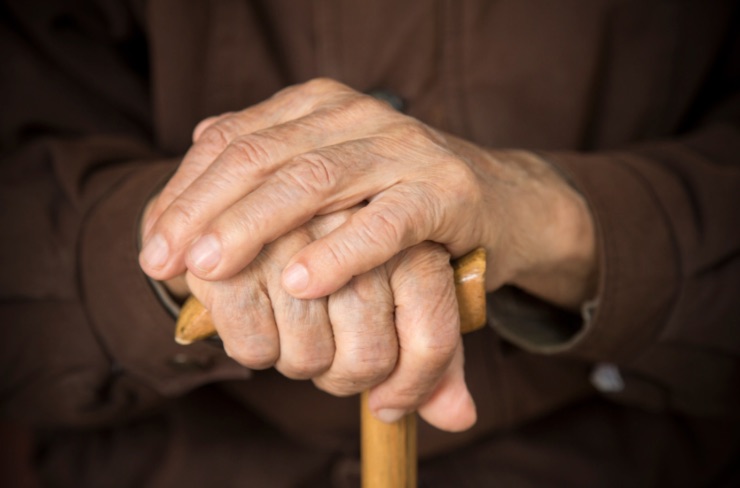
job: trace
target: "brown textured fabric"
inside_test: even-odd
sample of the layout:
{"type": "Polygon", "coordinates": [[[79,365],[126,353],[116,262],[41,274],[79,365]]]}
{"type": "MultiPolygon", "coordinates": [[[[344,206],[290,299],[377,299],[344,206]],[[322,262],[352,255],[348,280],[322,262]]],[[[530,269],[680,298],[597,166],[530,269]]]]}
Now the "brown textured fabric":
{"type": "Polygon", "coordinates": [[[466,338],[467,372],[479,409],[480,423],[468,433],[453,435],[422,427],[422,482],[429,486],[729,486],[738,484],[740,381],[740,227],[735,207],[740,201],[740,6],[732,0],[414,1],[171,0],[51,2],[3,1],[0,10],[0,148],[0,209],[2,272],[0,279],[0,397],[3,415],[39,429],[36,463],[47,486],[205,486],[317,486],[350,486],[357,482],[356,399],[336,399],[269,371],[249,373],[207,343],[182,348],[172,342],[173,321],[136,265],[137,219],[145,202],[174,169],[199,119],[259,102],[284,86],[320,76],[331,76],[361,91],[387,90],[400,97],[408,114],[484,146],[533,150],[557,166],[587,199],[596,219],[602,273],[597,308],[587,323],[506,289],[490,297],[491,328],[466,338]],[[588,380],[594,365],[610,362],[621,371],[624,390],[599,394],[588,380]]]}

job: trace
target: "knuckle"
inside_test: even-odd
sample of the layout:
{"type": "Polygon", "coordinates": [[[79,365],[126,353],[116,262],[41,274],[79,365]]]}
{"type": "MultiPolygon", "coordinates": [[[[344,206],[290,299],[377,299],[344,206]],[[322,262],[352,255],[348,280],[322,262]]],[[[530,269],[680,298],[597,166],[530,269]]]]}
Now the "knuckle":
{"type": "Polygon", "coordinates": [[[443,142],[440,135],[435,131],[423,123],[406,115],[397,114],[388,128],[387,137],[393,144],[398,145],[404,150],[410,150],[414,153],[420,154],[420,151],[425,151],[424,157],[428,159],[430,154],[434,155],[438,154],[437,150],[445,151],[443,142]]]}
{"type": "MultiPolygon", "coordinates": [[[[445,193],[437,190],[436,186],[426,181],[417,181],[402,188],[397,195],[398,201],[393,202],[392,209],[395,213],[402,215],[407,223],[407,245],[412,245],[429,239],[434,240],[435,234],[442,226],[445,219],[450,219],[450,214],[448,206],[448,202],[445,198],[445,193]]],[[[454,216],[459,219],[459,213],[454,216]]]]}
{"type": "Polygon", "coordinates": [[[177,229],[195,229],[200,223],[200,217],[202,213],[201,205],[194,201],[187,200],[183,198],[179,198],[172,203],[168,210],[170,222],[174,225],[169,225],[169,230],[171,234],[177,229]]]}
{"type": "Polygon", "coordinates": [[[231,138],[230,135],[225,128],[225,121],[221,121],[211,125],[205,129],[198,139],[196,144],[202,146],[207,146],[218,149],[224,149],[229,143],[231,138]]]}
{"type": "Polygon", "coordinates": [[[273,366],[280,356],[280,347],[278,335],[273,323],[268,316],[253,314],[255,310],[268,310],[269,301],[261,288],[255,284],[257,280],[253,280],[249,286],[237,286],[233,283],[222,282],[217,284],[212,284],[207,287],[210,291],[207,299],[214,323],[224,343],[225,350],[231,358],[244,366],[255,369],[263,369],[273,366]]]}
{"type": "Polygon", "coordinates": [[[350,381],[346,378],[342,378],[333,375],[329,376],[322,376],[314,379],[314,383],[316,387],[325,392],[338,397],[344,397],[353,395],[367,389],[366,384],[350,381]]]}
{"type": "Polygon", "coordinates": [[[305,82],[301,87],[309,92],[313,92],[324,93],[328,91],[341,90],[347,90],[347,86],[331,78],[325,77],[318,77],[305,82]]]}
{"type": "Polygon", "coordinates": [[[237,341],[224,342],[230,357],[239,363],[247,367],[254,369],[265,369],[273,366],[278,359],[279,355],[279,347],[277,343],[269,337],[262,334],[254,334],[237,341]]]}
{"type": "Polygon", "coordinates": [[[315,377],[327,370],[330,366],[332,361],[331,357],[324,354],[320,354],[305,352],[295,352],[288,358],[281,356],[275,367],[285,376],[292,379],[310,379],[315,377]]]}
{"type": "Polygon", "coordinates": [[[366,95],[357,95],[346,99],[345,104],[346,108],[355,112],[360,116],[366,116],[380,110],[385,111],[391,109],[388,105],[373,97],[366,95]]]}
{"type": "Polygon", "coordinates": [[[287,297],[287,302],[280,299],[272,302],[278,309],[276,313],[276,320],[279,331],[283,348],[276,367],[284,376],[295,379],[310,379],[322,374],[329,369],[334,359],[335,351],[335,345],[331,327],[326,316],[323,300],[299,300],[287,297]]]}
{"type": "Polygon", "coordinates": [[[395,356],[387,354],[385,355],[378,354],[377,350],[369,348],[362,348],[356,350],[353,355],[353,359],[344,365],[344,373],[347,378],[356,383],[362,383],[364,384],[375,383],[388,376],[395,366],[395,356]]]}
{"type": "Polygon", "coordinates": [[[420,335],[407,350],[423,368],[432,371],[441,369],[447,366],[452,359],[457,346],[458,337],[459,333],[454,330],[454,334],[437,331],[437,333],[420,335]]]}
{"type": "Polygon", "coordinates": [[[362,391],[362,387],[354,388],[343,381],[338,380],[332,376],[322,376],[313,379],[313,384],[319,389],[331,395],[338,397],[345,397],[362,391]]]}
{"type": "Polygon", "coordinates": [[[369,245],[375,247],[381,246],[386,247],[391,244],[401,248],[411,240],[413,226],[408,223],[413,222],[404,207],[399,205],[387,206],[377,211],[370,212],[364,217],[364,221],[358,227],[361,231],[361,238],[369,245]]]}
{"type": "Polygon", "coordinates": [[[198,122],[194,128],[192,132],[192,140],[195,144],[200,138],[200,135],[209,127],[235,114],[232,112],[226,112],[219,115],[207,117],[198,122]]]}
{"type": "Polygon", "coordinates": [[[397,357],[397,348],[385,349],[386,353],[382,353],[383,348],[363,346],[351,349],[349,353],[337,358],[328,373],[319,379],[317,386],[332,394],[340,396],[350,395],[371,387],[383,381],[395,368],[397,357]]]}
{"type": "Polygon", "coordinates": [[[314,381],[316,386],[326,392],[336,396],[347,396],[358,393],[379,383],[391,372],[389,371],[378,372],[362,367],[357,367],[352,370],[345,370],[321,377],[314,381]]]}
{"type": "Polygon", "coordinates": [[[369,385],[362,382],[355,381],[334,372],[333,370],[323,375],[317,377],[313,379],[314,385],[321,390],[334,396],[341,397],[349,396],[360,392],[368,388],[369,385]]]}
{"type": "Polygon", "coordinates": [[[334,173],[334,163],[324,155],[319,153],[306,153],[294,159],[294,164],[279,173],[281,179],[288,185],[293,188],[297,188],[306,194],[313,195],[317,194],[322,195],[336,187],[337,179],[334,173]]]}
{"type": "Polygon", "coordinates": [[[405,141],[410,144],[428,144],[433,139],[431,130],[425,125],[410,118],[406,118],[403,123],[399,124],[396,130],[398,135],[405,141]]]}
{"type": "Polygon", "coordinates": [[[256,137],[252,135],[238,137],[231,141],[228,147],[227,154],[228,161],[245,173],[253,174],[255,169],[259,169],[263,163],[270,160],[270,151],[265,148],[263,143],[259,142],[256,137]]]}
{"type": "Polygon", "coordinates": [[[427,241],[420,243],[419,252],[423,254],[430,262],[434,266],[436,270],[444,272],[446,275],[451,273],[450,260],[451,256],[448,250],[442,245],[438,243],[427,241]]]}
{"type": "Polygon", "coordinates": [[[368,271],[382,262],[376,262],[377,257],[368,257],[367,252],[384,254],[390,249],[397,252],[406,247],[405,243],[408,239],[404,237],[408,232],[402,223],[395,222],[393,217],[379,216],[374,213],[364,214],[359,212],[350,216],[345,223],[346,228],[342,232],[342,236],[330,236],[316,242],[316,252],[321,254],[325,262],[332,264],[333,269],[347,273],[347,279],[362,272],[368,271]]]}
{"type": "Polygon", "coordinates": [[[438,280],[439,283],[443,283],[447,280],[452,278],[453,272],[450,262],[451,255],[443,245],[429,241],[424,241],[406,250],[405,260],[401,262],[399,269],[406,273],[428,276],[432,280],[438,280]]]}
{"type": "Polygon", "coordinates": [[[356,256],[357,248],[356,243],[350,241],[346,239],[335,240],[326,238],[316,243],[318,251],[323,255],[326,262],[331,263],[336,270],[347,270],[351,268],[354,256],[356,256]]]}
{"type": "Polygon", "coordinates": [[[271,209],[277,207],[273,205],[237,205],[231,207],[225,215],[210,226],[211,232],[219,236],[223,248],[229,251],[224,251],[225,255],[231,252],[233,257],[238,256],[243,260],[252,261],[246,257],[255,255],[273,238],[270,234],[270,225],[274,220],[274,213],[271,209]]]}
{"type": "Polygon", "coordinates": [[[478,193],[480,189],[476,175],[465,163],[454,157],[443,159],[440,170],[440,175],[448,182],[441,188],[467,199],[471,193],[478,193]]]}
{"type": "Polygon", "coordinates": [[[319,77],[307,81],[303,83],[291,86],[281,91],[278,95],[284,99],[302,103],[308,103],[308,106],[315,109],[338,94],[346,93],[352,90],[345,85],[333,79],[324,77],[319,77]]]}

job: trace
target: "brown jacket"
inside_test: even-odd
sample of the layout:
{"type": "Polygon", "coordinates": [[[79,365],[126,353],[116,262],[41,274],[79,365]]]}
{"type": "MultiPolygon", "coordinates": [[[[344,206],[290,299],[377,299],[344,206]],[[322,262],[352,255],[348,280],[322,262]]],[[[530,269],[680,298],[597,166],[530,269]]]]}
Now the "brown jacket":
{"type": "Polygon", "coordinates": [[[740,407],[740,109],[740,7],[732,0],[410,1],[183,0],[54,2],[17,0],[2,2],[0,101],[2,272],[0,280],[0,396],[3,412],[45,430],[39,462],[49,478],[75,486],[202,486],[208,479],[223,487],[249,476],[259,486],[322,485],[325,470],[339,483],[356,451],[355,400],[329,398],[306,385],[243,369],[210,344],[181,347],[172,341],[173,320],[137,266],[137,221],[143,205],[174,169],[199,119],[259,102],[284,86],[320,76],[333,77],[361,91],[393,93],[403,101],[403,110],[429,124],[485,146],[534,150],[559,168],[588,201],[596,220],[601,271],[597,304],[585,321],[505,289],[490,297],[491,328],[466,338],[467,368],[482,419],[473,431],[459,436],[423,431],[423,452],[437,460],[428,470],[430,483],[456,479],[464,465],[473,486],[485,486],[491,476],[540,486],[543,475],[564,486],[688,484],[721,479],[739,439],[736,413],[740,407]],[[480,449],[464,461],[451,451],[475,440],[480,449]],[[558,446],[575,445],[573,457],[543,447],[542,435],[558,446]],[[591,374],[612,373],[606,386],[591,374]],[[658,451],[640,451],[647,438],[658,451]]]}

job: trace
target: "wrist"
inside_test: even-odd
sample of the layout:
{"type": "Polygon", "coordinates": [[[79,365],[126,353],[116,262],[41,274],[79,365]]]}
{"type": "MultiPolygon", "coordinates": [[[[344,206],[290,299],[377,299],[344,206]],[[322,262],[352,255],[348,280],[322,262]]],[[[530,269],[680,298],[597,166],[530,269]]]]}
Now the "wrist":
{"type": "Polygon", "coordinates": [[[596,294],[598,274],[595,239],[592,219],[585,203],[579,205],[574,203],[554,202],[552,211],[554,226],[544,233],[541,243],[551,242],[553,246],[539,253],[539,259],[531,262],[529,266],[520,270],[512,279],[510,283],[533,295],[551,303],[568,309],[579,310],[585,302],[594,298],[596,294]]]}
{"type": "Polygon", "coordinates": [[[560,307],[576,310],[585,302],[595,297],[598,275],[594,221],[584,197],[551,165],[533,153],[522,151],[505,151],[492,154],[502,166],[512,170],[507,183],[512,193],[508,195],[504,223],[508,228],[504,230],[505,241],[498,246],[507,252],[500,252],[502,262],[497,265],[503,270],[498,282],[513,285],[535,296],[560,307]]]}

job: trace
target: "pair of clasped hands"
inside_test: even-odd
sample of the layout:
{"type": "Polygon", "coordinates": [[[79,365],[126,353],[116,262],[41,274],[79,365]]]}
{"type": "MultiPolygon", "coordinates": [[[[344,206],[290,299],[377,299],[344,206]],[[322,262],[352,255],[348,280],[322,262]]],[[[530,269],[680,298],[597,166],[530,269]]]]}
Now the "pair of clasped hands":
{"type": "Polygon", "coordinates": [[[288,378],[311,379],[317,387],[339,397],[370,389],[369,408],[381,421],[392,422],[414,409],[430,424],[447,431],[463,431],[476,423],[476,409],[463,377],[464,360],[450,260],[482,245],[488,252],[486,287],[489,292],[508,282],[563,307],[575,307],[590,293],[594,263],[592,222],[582,198],[546,163],[528,152],[487,150],[433,129],[379,101],[332,80],[320,79],[287,88],[256,106],[203,120],[194,130],[193,143],[173,177],[148,206],[142,224],[143,246],[139,261],[147,275],[166,284],[173,293],[192,293],[209,309],[228,356],[249,368],[274,367],[288,378]]]}

